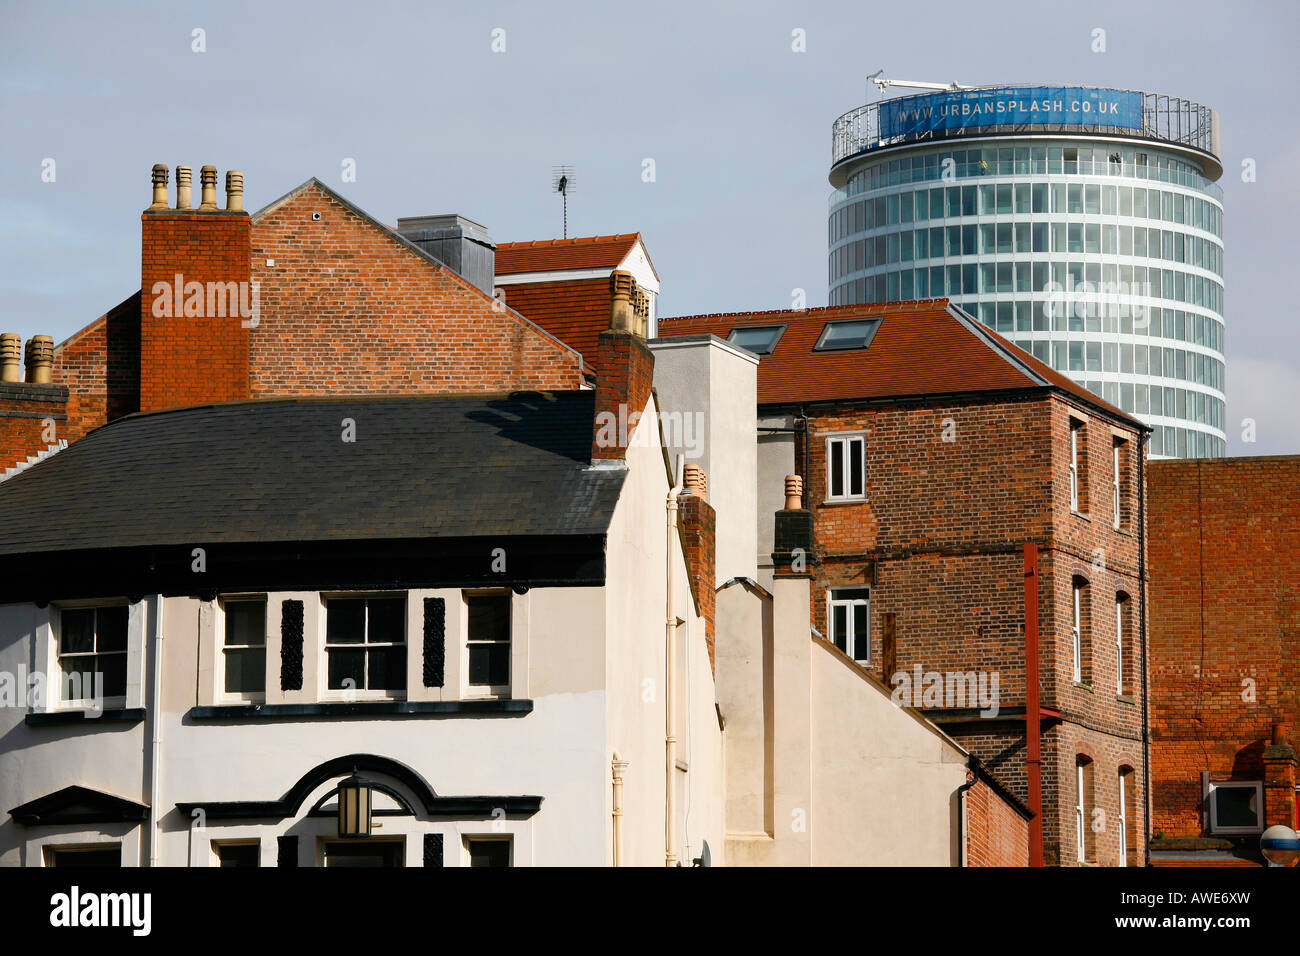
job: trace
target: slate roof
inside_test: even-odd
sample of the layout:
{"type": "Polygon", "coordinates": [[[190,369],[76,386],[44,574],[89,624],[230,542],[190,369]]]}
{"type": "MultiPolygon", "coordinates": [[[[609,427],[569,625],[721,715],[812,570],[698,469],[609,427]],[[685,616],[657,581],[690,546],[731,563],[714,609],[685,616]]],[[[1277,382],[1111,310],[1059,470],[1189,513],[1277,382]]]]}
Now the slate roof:
{"type": "Polygon", "coordinates": [[[496,250],[495,271],[497,275],[602,268],[612,269],[621,264],[640,238],[639,233],[523,242],[499,243],[496,250]]]}
{"type": "Polygon", "coordinates": [[[153,545],[497,536],[605,534],[626,472],[589,466],[595,397],[593,391],[483,396],[297,399],[225,403],[129,416],[100,428],[63,451],[0,484],[0,555],[153,545]],[[355,443],[343,442],[343,419],[355,420],[355,443]]]}
{"type": "Polygon", "coordinates": [[[1140,420],[1112,405],[986,327],[945,298],[905,302],[660,318],[657,333],[664,338],[709,333],[725,339],[736,326],[786,325],[772,353],[759,357],[758,398],[761,406],[958,394],[1050,387],[1122,421],[1144,428],[1140,420]],[[861,317],[882,320],[867,349],[816,352],[813,348],[828,321],[861,317]]]}

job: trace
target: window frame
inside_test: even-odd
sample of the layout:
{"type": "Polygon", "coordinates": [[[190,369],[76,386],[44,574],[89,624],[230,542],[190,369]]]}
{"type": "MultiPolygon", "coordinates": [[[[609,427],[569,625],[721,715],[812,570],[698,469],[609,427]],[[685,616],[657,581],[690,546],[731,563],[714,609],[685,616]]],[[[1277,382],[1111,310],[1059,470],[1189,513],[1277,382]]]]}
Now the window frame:
{"type": "Polygon", "coordinates": [[[871,589],[868,585],[827,588],[826,607],[827,640],[860,666],[870,666],[872,662],[871,651],[872,634],[871,617],[871,589]],[[858,636],[855,631],[853,608],[864,605],[866,628],[865,640],[866,658],[858,658],[854,652],[858,649],[858,636]],[[841,648],[836,640],[835,627],[835,607],[847,607],[846,621],[849,631],[845,636],[845,646],[841,648]],[[853,594],[853,597],[837,597],[837,595],[853,594]],[[866,597],[857,596],[865,591],[866,597]]]}
{"type": "Polygon", "coordinates": [[[410,689],[410,671],[411,639],[408,626],[409,604],[409,591],[352,592],[321,592],[319,596],[323,609],[320,623],[321,631],[320,678],[324,700],[394,700],[405,699],[410,689]],[[369,649],[382,647],[401,647],[404,652],[404,662],[400,670],[403,686],[399,688],[372,688],[360,686],[353,688],[330,688],[330,648],[363,650],[365,684],[369,683],[369,649]],[[329,642],[329,617],[331,604],[362,602],[365,606],[364,628],[361,642],[329,642]],[[369,642],[371,600],[401,600],[403,608],[401,618],[402,642],[369,642]]]}
{"type": "Polygon", "coordinates": [[[1083,646],[1082,623],[1082,599],[1085,586],[1077,580],[1071,582],[1072,592],[1072,676],[1075,683],[1079,684],[1083,682],[1083,646]]]}
{"type": "Polygon", "coordinates": [[[464,855],[464,863],[467,868],[472,866],[474,844],[483,843],[506,844],[507,848],[507,862],[505,868],[513,868],[515,864],[515,843],[513,834],[480,834],[472,833],[464,835],[463,839],[464,855]]]}
{"type": "Polygon", "coordinates": [[[1113,518],[1112,525],[1114,530],[1120,530],[1122,526],[1122,450],[1125,443],[1120,439],[1115,439],[1112,444],[1112,462],[1113,518]]]}
{"type": "Polygon", "coordinates": [[[1117,773],[1118,781],[1118,826],[1120,838],[1120,850],[1118,867],[1127,867],[1128,843],[1127,776],[1123,768],[1120,768],[1117,773]]]}
{"type": "Polygon", "coordinates": [[[1070,511],[1075,514],[1081,514],[1080,506],[1081,502],[1081,489],[1079,467],[1079,435],[1083,427],[1081,423],[1071,421],[1070,428],[1070,440],[1071,444],[1070,453],[1069,477],[1070,511]]]}
{"type": "Polygon", "coordinates": [[[1125,632],[1125,611],[1128,598],[1121,594],[1117,594],[1115,599],[1116,615],[1116,696],[1125,696],[1125,672],[1124,668],[1125,658],[1124,650],[1125,632]]]}
{"type": "Polygon", "coordinates": [[[832,352],[858,350],[864,350],[869,348],[880,327],[882,319],[878,317],[860,317],[832,320],[828,321],[824,326],[813,348],[813,352],[832,352]],[[847,345],[828,345],[824,344],[833,327],[843,326],[851,324],[869,324],[869,328],[866,332],[861,342],[847,345]]]}
{"type": "Polygon", "coordinates": [[[865,432],[861,431],[833,433],[825,437],[825,493],[824,502],[865,501],[866,479],[865,432]],[[838,495],[833,494],[834,485],[832,467],[833,455],[832,446],[838,444],[844,445],[847,451],[841,453],[841,468],[840,481],[845,493],[838,495]],[[861,490],[855,494],[850,489],[852,472],[850,464],[850,448],[857,443],[860,469],[861,490]]]}
{"type": "MultiPolygon", "coordinates": [[[[46,691],[54,709],[83,710],[96,708],[94,697],[64,698],[65,686],[62,662],[65,657],[87,658],[94,660],[104,656],[123,656],[124,683],[121,694],[105,694],[100,706],[105,710],[124,708],[130,695],[131,681],[131,604],[124,600],[86,603],[57,604],[51,623],[52,653],[50,676],[55,685],[53,692],[46,691]],[[66,653],[62,650],[65,613],[88,611],[93,612],[92,650],[66,653]],[[111,608],[121,608],[126,612],[125,645],[120,651],[101,652],[98,648],[99,636],[99,611],[111,608]]],[[[94,684],[92,668],[92,693],[94,684]]]]}
{"type": "Polygon", "coordinates": [[[1241,780],[1217,781],[1207,780],[1205,793],[1208,829],[1211,834],[1255,834],[1263,832],[1264,828],[1265,799],[1263,780],[1251,781],[1241,780]],[[1252,827],[1220,826],[1217,822],[1217,802],[1214,797],[1215,791],[1219,789],[1244,789],[1248,787],[1253,788],[1256,794],[1256,811],[1257,825],[1252,827]]]}
{"type": "Polygon", "coordinates": [[[764,324],[735,326],[730,330],[725,341],[737,348],[743,349],[757,355],[769,355],[773,353],[787,328],[787,324],[764,324]],[[774,334],[767,348],[763,350],[753,349],[735,342],[734,337],[737,333],[759,330],[773,330],[774,334]]]}
{"type": "Polygon", "coordinates": [[[1077,860],[1081,863],[1086,861],[1087,842],[1086,835],[1087,829],[1085,791],[1085,762],[1076,758],[1076,804],[1075,808],[1076,826],[1076,846],[1077,860]]]}
{"type": "Polygon", "coordinates": [[[228,595],[219,595],[217,605],[220,611],[214,636],[218,659],[217,698],[226,701],[265,702],[268,681],[267,668],[267,652],[269,641],[269,595],[254,593],[247,594],[233,593],[228,595]],[[261,691],[230,691],[226,689],[227,665],[227,649],[250,650],[259,645],[230,645],[226,644],[227,626],[227,604],[260,603],[262,607],[262,625],[263,679],[261,691]]]}
{"type": "Polygon", "coordinates": [[[506,699],[510,697],[515,673],[514,653],[515,649],[515,637],[514,633],[515,611],[512,591],[490,590],[468,590],[461,592],[464,609],[465,631],[463,645],[465,649],[464,677],[466,697],[486,697],[506,699]],[[490,640],[474,639],[470,631],[470,601],[476,599],[489,598],[501,600],[505,604],[507,617],[504,640],[496,639],[490,640]],[[472,647],[477,646],[490,646],[504,644],[507,670],[505,683],[499,684],[474,683],[471,678],[472,647]]]}

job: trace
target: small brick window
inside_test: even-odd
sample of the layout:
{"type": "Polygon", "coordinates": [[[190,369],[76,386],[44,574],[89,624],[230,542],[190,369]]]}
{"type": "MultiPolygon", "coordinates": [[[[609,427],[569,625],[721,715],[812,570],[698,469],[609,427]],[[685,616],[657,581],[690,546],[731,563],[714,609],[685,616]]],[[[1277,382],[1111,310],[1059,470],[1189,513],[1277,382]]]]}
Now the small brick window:
{"type": "Polygon", "coordinates": [[[1263,831],[1263,814],[1264,802],[1263,783],[1259,781],[1208,782],[1206,797],[1210,833],[1218,834],[1253,834],[1263,831]]]}
{"type": "Polygon", "coordinates": [[[1090,590],[1086,579],[1076,576],[1072,582],[1071,605],[1071,652],[1072,678],[1075,683],[1092,685],[1091,662],[1091,637],[1090,590]]]}
{"type": "Polygon", "coordinates": [[[1076,849],[1077,859],[1080,863],[1095,859],[1095,840],[1090,818],[1094,805],[1088,798],[1092,793],[1094,768],[1092,759],[1084,755],[1077,755],[1076,760],[1075,814],[1076,820],[1076,849]]]}
{"type": "Polygon", "coordinates": [[[1088,508],[1087,428],[1083,420],[1071,418],[1069,438],[1069,499],[1071,512],[1086,515],[1088,508]]]}
{"type": "Polygon", "coordinates": [[[1133,690],[1132,678],[1133,670],[1133,644],[1132,637],[1134,628],[1133,611],[1133,602],[1127,594],[1121,592],[1116,594],[1115,605],[1116,694],[1120,696],[1132,694],[1133,690]]]}

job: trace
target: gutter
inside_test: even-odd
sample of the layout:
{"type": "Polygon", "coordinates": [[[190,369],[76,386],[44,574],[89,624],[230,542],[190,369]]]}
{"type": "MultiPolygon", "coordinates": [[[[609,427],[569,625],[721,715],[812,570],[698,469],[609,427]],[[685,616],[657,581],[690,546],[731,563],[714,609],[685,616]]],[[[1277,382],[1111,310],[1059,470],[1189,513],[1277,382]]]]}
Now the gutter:
{"type": "Polygon", "coordinates": [[[965,804],[967,791],[974,787],[979,778],[976,772],[979,760],[972,754],[968,761],[968,780],[958,788],[958,868],[962,868],[968,865],[966,848],[967,844],[965,804]]]}

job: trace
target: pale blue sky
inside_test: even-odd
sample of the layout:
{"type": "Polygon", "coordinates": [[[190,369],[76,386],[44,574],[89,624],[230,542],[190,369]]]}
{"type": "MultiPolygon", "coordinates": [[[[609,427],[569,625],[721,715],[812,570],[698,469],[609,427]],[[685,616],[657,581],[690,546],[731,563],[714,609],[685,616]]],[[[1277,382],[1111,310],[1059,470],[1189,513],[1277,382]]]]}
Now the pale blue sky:
{"type": "Polygon", "coordinates": [[[826,299],[826,208],[831,122],[867,99],[865,76],[882,67],[893,77],[976,84],[1033,81],[1146,89],[1195,99],[1219,110],[1224,163],[1229,445],[1230,454],[1300,453],[1300,328],[1289,292],[1297,275],[1300,143],[1295,111],[1294,54],[1300,46],[1300,7],[1292,3],[944,3],[909,4],[734,2],[628,4],[561,2],[406,3],[390,2],[27,3],[0,2],[0,295],[3,331],[66,337],[139,287],[139,213],[149,202],[149,169],[156,162],[244,169],[247,207],[255,210],[314,174],[380,219],[456,211],[484,223],[498,242],[558,236],[561,208],[549,185],[553,164],[577,166],[569,234],[642,231],[663,282],[662,314],[788,307],[796,287],[816,306],[826,299]],[[1257,443],[1239,441],[1244,417],[1258,421],[1257,443]],[[357,182],[339,181],[344,158],[357,161],[357,182]],[[1092,53],[1092,30],[1106,29],[1107,52],[1092,53]],[[206,30],[206,53],[191,52],[192,29],[206,30]],[[57,161],[57,182],[41,182],[42,160],[57,161]],[[1257,161],[1257,182],[1240,180],[1244,158],[1257,161]],[[791,32],[806,30],[807,52],[792,52],[791,32]],[[656,182],[642,182],[643,159],[655,160],[656,182]],[[505,30],[505,53],[492,52],[492,31],[505,30]]]}

